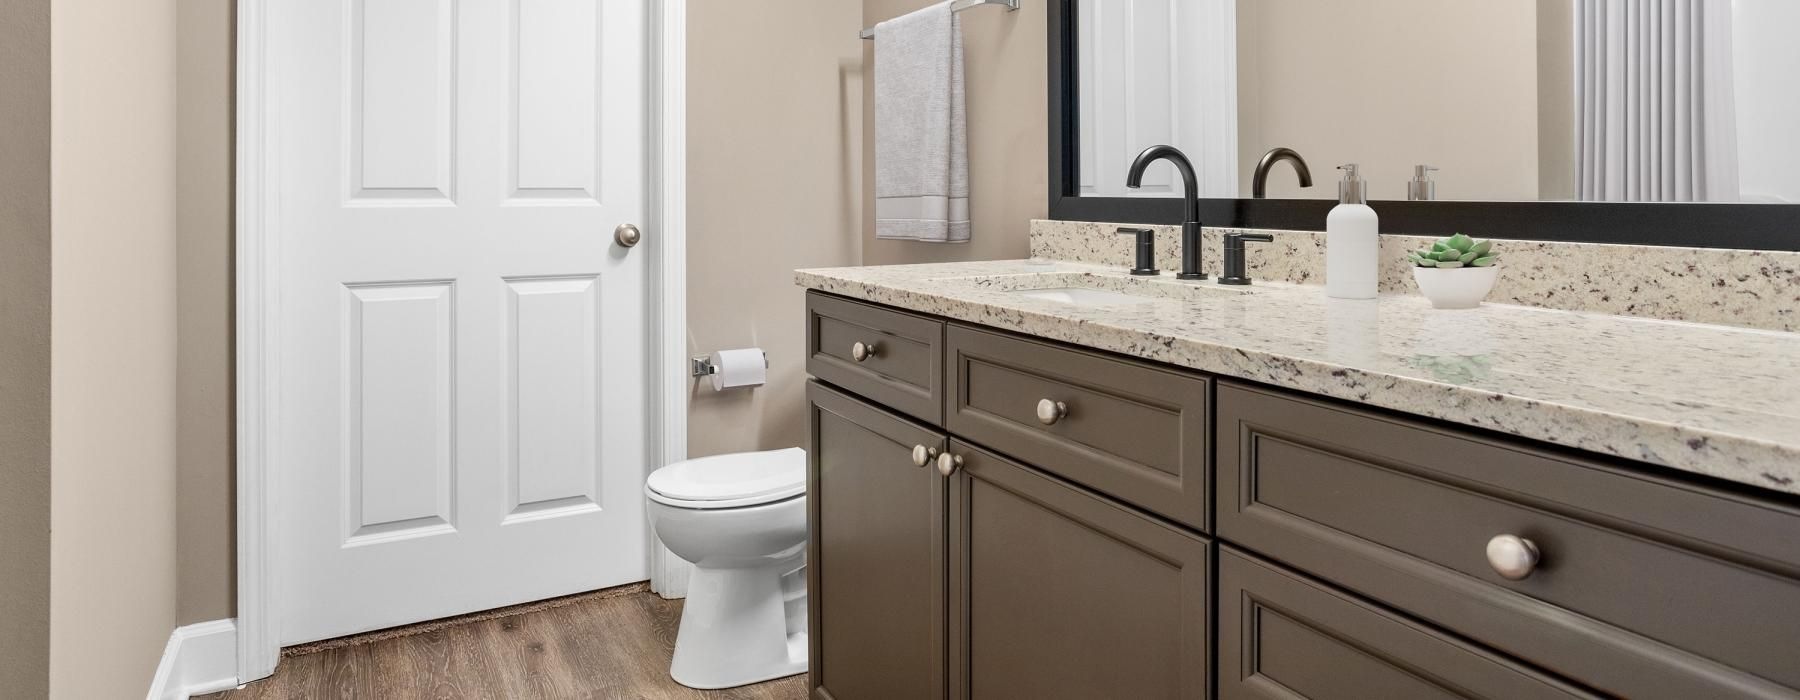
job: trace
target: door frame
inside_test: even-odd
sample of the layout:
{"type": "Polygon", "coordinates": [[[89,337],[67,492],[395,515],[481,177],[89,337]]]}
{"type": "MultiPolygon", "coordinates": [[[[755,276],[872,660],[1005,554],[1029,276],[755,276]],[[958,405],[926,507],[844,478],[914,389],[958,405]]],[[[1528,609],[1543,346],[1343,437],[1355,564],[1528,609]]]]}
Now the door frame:
{"type": "MultiPolygon", "coordinates": [[[[272,531],[278,447],[273,431],[281,356],[275,331],[280,314],[279,167],[274,150],[281,124],[269,87],[281,78],[281,66],[268,51],[269,7],[284,0],[237,0],[236,41],[235,236],[235,335],[237,674],[240,684],[272,675],[280,654],[274,601],[279,590],[273,576],[277,538],[272,531]]],[[[646,305],[653,329],[646,340],[653,381],[647,413],[647,471],[686,457],[688,376],[686,370],[686,0],[642,0],[646,5],[647,99],[646,246],[652,280],[646,305]]],[[[685,591],[687,564],[667,552],[651,533],[649,569],[653,587],[670,595],[685,591]]]]}

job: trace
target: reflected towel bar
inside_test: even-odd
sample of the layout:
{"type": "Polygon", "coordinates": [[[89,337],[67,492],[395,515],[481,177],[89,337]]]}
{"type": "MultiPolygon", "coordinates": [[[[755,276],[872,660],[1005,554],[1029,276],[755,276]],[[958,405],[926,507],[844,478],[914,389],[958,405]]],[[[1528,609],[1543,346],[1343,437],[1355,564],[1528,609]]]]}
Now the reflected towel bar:
{"type": "MultiPolygon", "coordinates": [[[[986,5],[992,5],[1005,6],[1009,11],[1017,11],[1019,7],[1019,0],[954,0],[951,7],[953,12],[959,12],[974,7],[986,5]]],[[[874,27],[863,29],[859,35],[861,39],[870,40],[874,38],[874,27]]]]}

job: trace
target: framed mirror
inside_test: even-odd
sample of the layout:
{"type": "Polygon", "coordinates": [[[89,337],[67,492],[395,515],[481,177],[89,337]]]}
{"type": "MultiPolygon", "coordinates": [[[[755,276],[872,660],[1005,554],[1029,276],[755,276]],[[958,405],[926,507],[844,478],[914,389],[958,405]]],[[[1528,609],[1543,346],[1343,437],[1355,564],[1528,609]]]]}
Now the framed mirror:
{"type": "Polygon", "coordinates": [[[1050,214],[1055,219],[1172,224],[1181,222],[1181,181],[1167,164],[1154,165],[1139,189],[1125,187],[1126,169],[1147,145],[1172,144],[1186,153],[1196,169],[1204,226],[1320,230],[1337,197],[1338,165],[1358,163],[1385,233],[1444,235],[1460,231],[1479,237],[1800,251],[1800,76],[1799,5],[1791,0],[1382,0],[1354,3],[1323,0],[1049,0],[1050,214]],[[1300,187],[1302,164],[1313,186],[1300,187]]]}

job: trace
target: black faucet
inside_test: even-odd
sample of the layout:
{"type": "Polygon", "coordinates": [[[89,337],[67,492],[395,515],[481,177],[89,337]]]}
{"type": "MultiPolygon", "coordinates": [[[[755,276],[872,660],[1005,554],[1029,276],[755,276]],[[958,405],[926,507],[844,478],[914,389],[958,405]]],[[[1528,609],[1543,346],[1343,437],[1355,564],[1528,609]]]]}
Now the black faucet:
{"type": "Polygon", "coordinates": [[[1261,158],[1253,173],[1252,197],[1256,199],[1266,198],[1266,179],[1271,168],[1278,162],[1284,160],[1291,161],[1297,173],[1300,186],[1304,188],[1312,187],[1312,180],[1308,166],[1302,157],[1294,150],[1284,147],[1278,147],[1270,150],[1261,158]]]}
{"type": "Polygon", "coordinates": [[[1134,189],[1140,187],[1143,173],[1150,163],[1160,159],[1167,159],[1177,168],[1183,178],[1185,206],[1181,240],[1181,263],[1182,269],[1176,278],[1190,280],[1206,279],[1206,275],[1201,270],[1201,254],[1198,191],[1196,177],[1190,162],[1182,152],[1170,145],[1157,145],[1148,148],[1138,155],[1128,173],[1126,185],[1134,189]]]}

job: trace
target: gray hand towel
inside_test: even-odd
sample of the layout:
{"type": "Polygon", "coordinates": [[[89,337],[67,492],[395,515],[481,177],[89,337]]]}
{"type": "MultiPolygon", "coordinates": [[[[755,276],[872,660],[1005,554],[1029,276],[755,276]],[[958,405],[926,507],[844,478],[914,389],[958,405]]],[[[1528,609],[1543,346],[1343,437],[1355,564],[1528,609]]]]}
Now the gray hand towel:
{"type": "Polygon", "coordinates": [[[947,1],[877,24],[875,35],[876,234],[878,238],[941,242],[967,242],[970,236],[968,168],[963,73],[963,52],[959,20],[947,1]]]}

